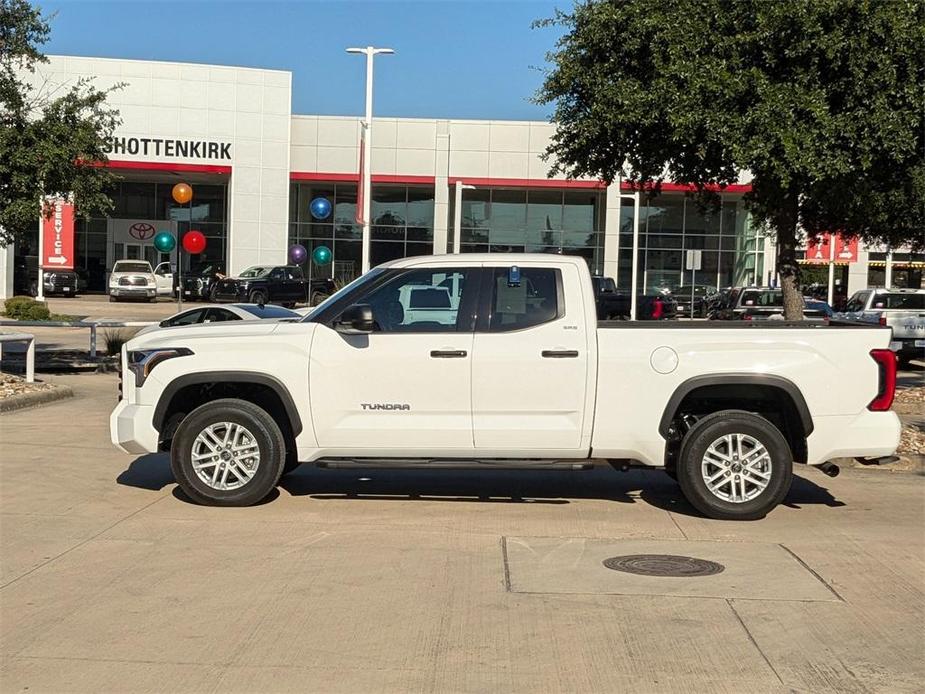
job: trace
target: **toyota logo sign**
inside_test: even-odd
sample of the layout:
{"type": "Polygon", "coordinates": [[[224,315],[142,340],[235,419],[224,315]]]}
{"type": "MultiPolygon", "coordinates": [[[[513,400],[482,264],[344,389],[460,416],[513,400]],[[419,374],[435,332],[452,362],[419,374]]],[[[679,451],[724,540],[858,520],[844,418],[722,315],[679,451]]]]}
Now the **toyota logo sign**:
{"type": "Polygon", "coordinates": [[[140,222],[132,225],[129,229],[129,234],[136,239],[143,241],[150,239],[155,235],[155,227],[147,223],[140,222]]]}

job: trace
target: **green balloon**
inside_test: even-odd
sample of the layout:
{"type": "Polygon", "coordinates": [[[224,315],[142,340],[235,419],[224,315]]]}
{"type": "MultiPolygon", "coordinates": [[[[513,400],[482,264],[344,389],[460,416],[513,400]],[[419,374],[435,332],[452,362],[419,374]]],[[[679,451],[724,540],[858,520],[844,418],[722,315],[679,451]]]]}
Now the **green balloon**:
{"type": "Polygon", "coordinates": [[[317,246],[312,253],[313,261],[318,265],[325,265],[331,262],[333,253],[327,246],[317,246]]]}
{"type": "Polygon", "coordinates": [[[174,249],[176,245],[176,240],[170,232],[166,231],[160,231],[155,237],[153,241],[154,246],[159,252],[168,253],[174,249]]]}

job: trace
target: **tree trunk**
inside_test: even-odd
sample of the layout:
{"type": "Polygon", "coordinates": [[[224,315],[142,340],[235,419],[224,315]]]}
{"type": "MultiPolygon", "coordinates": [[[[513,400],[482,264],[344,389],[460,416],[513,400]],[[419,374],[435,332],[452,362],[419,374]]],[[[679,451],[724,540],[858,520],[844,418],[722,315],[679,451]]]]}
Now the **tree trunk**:
{"type": "Polygon", "coordinates": [[[797,321],[803,319],[803,302],[799,284],[800,274],[800,268],[796,260],[796,232],[798,217],[798,205],[796,195],[790,194],[774,219],[778,250],[777,269],[780,278],[783,297],[784,319],[797,321]]]}

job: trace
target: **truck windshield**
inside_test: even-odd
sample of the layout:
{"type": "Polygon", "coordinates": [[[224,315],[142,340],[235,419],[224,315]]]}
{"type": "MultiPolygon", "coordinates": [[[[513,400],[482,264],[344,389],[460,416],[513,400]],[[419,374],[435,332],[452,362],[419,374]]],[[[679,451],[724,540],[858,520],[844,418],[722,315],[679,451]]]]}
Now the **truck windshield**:
{"type": "Polygon", "coordinates": [[[151,266],[146,262],[120,262],[122,261],[116,263],[113,269],[113,272],[136,272],[151,273],[152,271],[151,266]]]}
{"type": "Polygon", "coordinates": [[[351,292],[372,281],[385,271],[377,268],[372,270],[364,275],[358,277],[348,284],[337,291],[320,304],[312,309],[312,311],[305,316],[301,322],[311,322],[312,316],[332,305],[351,292]]]}

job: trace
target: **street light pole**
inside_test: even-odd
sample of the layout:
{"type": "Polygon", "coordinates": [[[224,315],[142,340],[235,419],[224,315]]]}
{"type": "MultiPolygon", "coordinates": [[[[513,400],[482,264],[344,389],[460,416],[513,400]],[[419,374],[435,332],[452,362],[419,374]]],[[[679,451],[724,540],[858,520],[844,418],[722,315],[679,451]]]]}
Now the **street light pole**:
{"type": "Polygon", "coordinates": [[[371,132],[373,88],[373,59],[376,54],[393,54],[395,50],[388,48],[378,48],[371,46],[363,48],[346,48],[347,53],[362,54],[366,55],[366,84],[365,115],[363,123],[362,156],[363,161],[361,185],[362,189],[363,211],[361,270],[364,274],[370,270],[370,249],[371,243],[370,224],[371,194],[371,132]]]}

